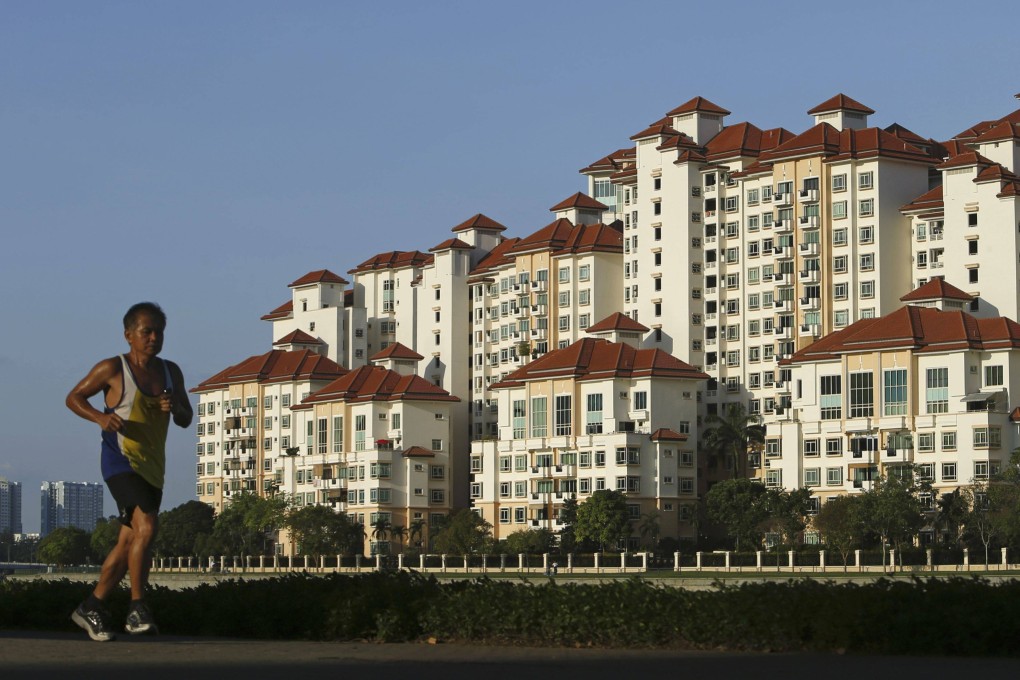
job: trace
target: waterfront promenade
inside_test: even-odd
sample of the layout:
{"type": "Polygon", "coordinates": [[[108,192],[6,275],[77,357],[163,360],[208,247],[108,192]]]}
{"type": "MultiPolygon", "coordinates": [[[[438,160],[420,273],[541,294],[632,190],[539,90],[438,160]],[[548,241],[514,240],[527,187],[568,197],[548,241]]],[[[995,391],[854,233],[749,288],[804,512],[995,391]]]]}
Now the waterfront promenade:
{"type": "Polygon", "coordinates": [[[746,677],[794,679],[824,677],[828,680],[917,676],[982,677],[1018,677],[1020,660],[796,654],[749,654],[715,651],[618,650],[541,648],[448,644],[395,644],[253,641],[182,637],[121,637],[110,643],[94,643],[80,633],[0,633],[0,664],[5,680],[78,677],[89,678],[147,680],[177,679],[199,680],[243,677],[247,680],[353,675],[382,678],[408,677],[417,680],[492,680],[528,678],[583,678],[587,680],[618,680],[623,673],[628,677],[746,677]]]}

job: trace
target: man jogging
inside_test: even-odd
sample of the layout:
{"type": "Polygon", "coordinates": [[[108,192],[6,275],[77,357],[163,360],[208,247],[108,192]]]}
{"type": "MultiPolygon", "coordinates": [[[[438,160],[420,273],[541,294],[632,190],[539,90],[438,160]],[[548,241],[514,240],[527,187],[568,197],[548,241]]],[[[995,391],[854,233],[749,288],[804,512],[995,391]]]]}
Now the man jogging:
{"type": "Polygon", "coordinates": [[[117,505],[122,526],[117,543],[104,561],[99,580],[93,592],[72,614],[72,620],[86,631],[93,640],[104,641],[115,639],[104,602],[126,574],[130,572],[131,602],[125,628],[131,634],[157,632],[155,621],[144,599],[164,480],[166,439],[171,415],[175,424],[183,428],[190,426],[193,415],[181,371],[176,364],[156,357],[162,349],[166,316],[156,303],[143,302],[132,306],[124,317],[124,336],[129,346],[129,353],[100,361],[67,395],[66,404],[74,413],[99,425],[102,431],[101,465],[103,477],[117,505]],[[88,400],[101,392],[104,396],[104,408],[100,412],[88,400]]]}

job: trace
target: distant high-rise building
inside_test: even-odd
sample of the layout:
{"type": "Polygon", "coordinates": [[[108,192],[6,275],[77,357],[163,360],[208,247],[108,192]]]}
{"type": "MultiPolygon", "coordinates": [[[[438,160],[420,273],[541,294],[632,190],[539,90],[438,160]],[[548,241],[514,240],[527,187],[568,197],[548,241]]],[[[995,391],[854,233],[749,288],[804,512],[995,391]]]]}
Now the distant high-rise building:
{"type": "Polygon", "coordinates": [[[102,484],[93,482],[57,482],[42,482],[41,493],[41,535],[45,536],[56,528],[77,527],[90,532],[95,529],[96,521],[104,516],[104,493],[102,484]]]}
{"type": "Polygon", "coordinates": [[[21,483],[10,481],[0,476],[0,533],[10,532],[18,534],[22,533],[22,496],[21,483]]]}

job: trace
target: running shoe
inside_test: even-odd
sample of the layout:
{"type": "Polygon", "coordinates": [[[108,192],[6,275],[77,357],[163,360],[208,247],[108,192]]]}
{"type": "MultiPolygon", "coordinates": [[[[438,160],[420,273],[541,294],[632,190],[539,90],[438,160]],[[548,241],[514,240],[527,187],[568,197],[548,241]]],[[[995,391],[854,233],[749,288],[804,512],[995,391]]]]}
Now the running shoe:
{"type": "Polygon", "coordinates": [[[112,631],[108,623],[109,617],[106,611],[100,608],[86,609],[84,602],[76,608],[71,617],[72,621],[86,631],[91,639],[99,642],[114,640],[116,636],[112,631]]]}
{"type": "Polygon", "coordinates": [[[131,634],[158,633],[158,629],[153,616],[151,610],[145,602],[139,602],[132,604],[126,620],[125,630],[131,634]]]}

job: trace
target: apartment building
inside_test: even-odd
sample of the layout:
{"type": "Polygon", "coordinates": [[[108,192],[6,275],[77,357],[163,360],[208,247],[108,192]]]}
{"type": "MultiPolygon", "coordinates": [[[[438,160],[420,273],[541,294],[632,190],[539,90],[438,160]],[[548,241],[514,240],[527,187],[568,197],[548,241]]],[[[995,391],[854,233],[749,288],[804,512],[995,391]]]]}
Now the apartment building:
{"type": "Polygon", "coordinates": [[[0,533],[22,534],[22,487],[20,482],[15,482],[0,476],[0,533]]]}
{"type": "Polygon", "coordinates": [[[596,491],[611,488],[625,493],[632,517],[654,512],[659,516],[661,537],[693,537],[693,515],[698,489],[695,456],[697,445],[697,392],[707,375],[659,349],[638,349],[640,339],[649,329],[618,312],[589,328],[589,336],[533,360],[491,387],[499,410],[498,439],[473,441],[471,452],[471,493],[473,509],[492,525],[495,538],[502,538],[519,529],[544,528],[555,532],[562,527],[560,516],[564,500],[574,497],[582,501],[596,491]]]}
{"type": "Polygon", "coordinates": [[[763,460],[765,486],[812,489],[815,507],[831,496],[864,492],[882,475],[905,475],[916,469],[932,483],[933,493],[922,499],[930,507],[939,494],[987,480],[998,472],[1020,442],[1017,411],[1012,407],[1020,388],[1020,324],[1005,317],[977,318],[964,311],[973,300],[967,293],[937,277],[902,298],[906,305],[885,316],[861,320],[795,353],[784,365],[789,367],[793,389],[792,407],[768,427],[763,460]]]}
{"type": "Polygon", "coordinates": [[[472,433],[473,438],[494,437],[498,434],[497,403],[489,391],[491,386],[527,362],[576,341],[594,321],[620,309],[621,296],[622,246],[620,223],[602,224],[601,219],[606,205],[578,192],[552,207],[554,222],[524,237],[504,240],[473,268],[466,282],[470,288],[471,347],[472,433]]]}
{"type": "MultiPolygon", "coordinates": [[[[307,446],[294,464],[297,488],[304,484],[314,486],[317,492],[306,493],[297,505],[327,502],[365,526],[368,532],[381,521],[387,526],[409,527],[416,522],[434,528],[451,512],[455,469],[464,466],[461,453],[451,446],[454,425],[450,415],[461,400],[414,372],[422,356],[397,343],[372,357],[372,365],[355,369],[314,392],[294,408],[307,425],[307,446]]],[[[366,549],[372,554],[389,554],[392,539],[366,539],[366,549]]],[[[422,538],[428,543],[428,530],[422,538]]]]}
{"type": "Polygon", "coordinates": [[[308,428],[302,413],[292,410],[307,396],[349,371],[319,351],[318,341],[302,331],[294,330],[276,341],[277,349],[248,358],[200,382],[191,392],[198,395],[196,433],[197,437],[196,496],[219,512],[236,492],[249,492],[263,494],[285,493],[306,501],[318,499],[328,503],[329,497],[315,488],[313,479],[298,478],[295,467],[306,463],[312,445],[308,428]]]}
{"type": "Polygon", "coordinates": [[[1020,110],[998,120],[982,122],[938,147],[945,160],[936,167],[941,176],[937,186],[903,206],[902,213],[910,218],[913,249],[911,259],[914,284],[921,287],[932,276],[943,276],[960,284],[973,299],[970,311],[977,316],[1004,316],[1020,319],[1020,278],[1016,275],[1020,254],[1020,180],[1016,175],[1020,158],[1020,110]]]}
{"type": "Polygon", "coordinates": [[[40,535],[45,536],[54,530],[60,528],[75,527],[91,533],[95,528],[96,521],[104,517],[104,488],[101,483],[87,482],[44,481],[41,486],[41,524],[40,535]]]}

